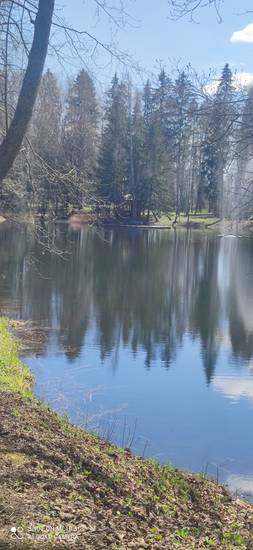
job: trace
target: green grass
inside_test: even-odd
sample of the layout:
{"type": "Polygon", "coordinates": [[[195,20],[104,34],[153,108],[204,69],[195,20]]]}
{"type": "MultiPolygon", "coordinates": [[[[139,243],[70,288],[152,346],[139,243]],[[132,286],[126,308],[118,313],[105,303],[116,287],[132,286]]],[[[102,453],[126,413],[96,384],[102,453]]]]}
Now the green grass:
{"type": "MultiPolygon", "coordinates": [[[[220,220],[212,214],[207,211],[203,211],[200,213],[191,213],[189,217],[189,224],[199,225],[201,227],[205,226],[206,227],[214,225],[212,224],[217,224],[220,220]]],[[[158,224],[163,225],[168,225],[172,224],[175,219],[176,212],[170,212],[169,217],[166,215],[164,215],[159,219],[158,224]]],[[[177,224],[178,226],[188,224],[188,217],[181,213],[179,217],[178,215],[177,224]]]]}
{"type": "Polygon", "coordinates": [[[1,453],[0,451],[0,461],[2,457],[3,458],[13,464],[18,465],[23,465],[28,463],[29,461],[27,457],[24,453],[14,452],[7,452],[1,453]]]}
{"type": "Polygon", "coordinates": [[[93,209],[92,210],[92,206],[84,206],[81,210],[80,212],[83,213],[92,213],[93,209]]]}
{"type": "Polygon", "coordinates": [[[20,394],[23,397],[31,399],[33,398],[32,388],[33,382],[33,378],[28,367],[23,364],[18,357],[18,347],[14,338],[10,333],[8,319],[0,316],[0,390],[2,389],[20,394]]]}

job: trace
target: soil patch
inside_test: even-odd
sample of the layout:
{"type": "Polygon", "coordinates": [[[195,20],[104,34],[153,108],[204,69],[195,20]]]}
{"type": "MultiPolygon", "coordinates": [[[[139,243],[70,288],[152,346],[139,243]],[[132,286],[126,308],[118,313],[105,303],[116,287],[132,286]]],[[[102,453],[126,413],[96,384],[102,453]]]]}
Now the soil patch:
{"type": "Polygon", "coordinates": [[[161,467],[157,463],[136,457],[126,450],[119,449],[106,443],[95,435],[82,431],[50,411],[39,403],[8,392],[0,392],[0,548],[62,549],[66,548],[99,549],[170,549],[213,548],[230,550],[236,548],[252,550],[253,509],[251,505],[240,500],[233,500],[223,487],[201,476],[178,471],[170,467],[161,467]]]}

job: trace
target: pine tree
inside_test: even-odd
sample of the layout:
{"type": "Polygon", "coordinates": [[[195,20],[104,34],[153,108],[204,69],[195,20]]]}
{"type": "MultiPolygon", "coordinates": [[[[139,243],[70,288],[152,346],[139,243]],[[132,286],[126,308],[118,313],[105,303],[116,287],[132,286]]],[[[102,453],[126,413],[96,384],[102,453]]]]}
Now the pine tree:
{"type": "Polygon", "coordinates": [[[145,141],[144,120],[144,116],[142,110],[142,100],[141,93],[136,92],[132,117],[133,137],[133,171],[134,175],[133,188],[129,190],[132,193],[133,205],[132,213],[133,217],[140,217],[145,212],[146,206],[145,167],[145,141]]]}
{"type": "Polygon", "coordinates": [[[237,219],[248,217],[252,214],[253,200],[252,175],[253,143],[253,86],[248,91],[248,93],[243,108],[240,127],[237,133],[237,171],[236,186],[234,191],[235,198],[233,206],[233,212],[237,219]]]}
{"type": "Polygon", "coordinates": [[[173,86],[173,103],[172,112],[173,120],[174,150],[175,174],[175,190],[176,198],[175,202],[176,210],[176,218],[183,211],[187,211],[187,196],[185,183],[187,179],[187,163],[189,163],[189,150],[191,131],[192,116],[194,100],[194,94],[192,84],[186,72],[182,70],[179,74],[173,86]]]}
{"type": "Polygon", "coordinates": [[[127,192],[129,188],[129,130],[128,107],[128,91],[125,83],[120,82],[116,74],[115,74],[110,88],[107,94],[107,99],[103,124],[101,142],[101,148],[99,158],[98,175],[99,179],[98,190],[99,195],[106,203],[120,206],[124,200],[124,196],[127,192]]]}
{"type": "Polygon", "coordinates": [[[72,201],[78,205],[83,207],[87,190],[93,192],[95,183],[96,175],[98,147],[98,108],[95,87],[92,79],[88,72],[82,69],[77,76],[74,82],[69,88],[66,103],[67,103],[63,126],[63,158],[66,169],[74,169],[76,172],[76,180],[77,190],[75,199],[75,190],[72,188],[72,201]]]}
{"type": "Polygon", "coordinates": [[[28,182],[30,193],[34,195],[33,200],[38,203],[38,209],[43,215],[50,209],[57,210],[60,190],[58,183],[52,176],[52,170],[59,168],[60,138],[60,131],[62,108],[60,91],[57,78],[49,69],[43,76],[40,87],[30,130],[30,136],[35,153],[39,156],[31,156],[32,176],[33,183],[32,187],[28,178],[28,182]]]}
{"type": "Polygon", "coordinates": [[[173,83],[166,73],[164,69],[162,69],[158,77],[158,84],[154,91],[154,102],[156,110],[158,113],[159,118],[162,132],[167,141],[169,146],[173,135],[173,111],[174,107],[173,100],[173,83]]]}
{"type": "Polygon", "coordinates": [[[148,211],[148,218],[151,211],[156,217],[169,211],[172,205],[171,192],[171,165],[168,150],[168,140],[166,120],[163,109],[165,105],[163,101],[163,94],[159,87],[156,89],[152,90],[149,80],[144,89],[144,133],[145,139],[144,143],[146,168],[144,174],[146,201],[146,207],[148,211]]]}
{"type": "Polygon", "coordinates": [[[201,168],[201,177],[204,182],[205,191],[209,202],[209,210],[219,216],[223,214],[224,173],[229,154],[231,133],[233,132],[233,121],[235,113],[233,104],[235,91],[233,84],[233,76],[228,64],[225,64],[218,86],[218,87],[213,99],[213,103],[210,112],[206,137],[203,149],[203,156],[201,168]]]}

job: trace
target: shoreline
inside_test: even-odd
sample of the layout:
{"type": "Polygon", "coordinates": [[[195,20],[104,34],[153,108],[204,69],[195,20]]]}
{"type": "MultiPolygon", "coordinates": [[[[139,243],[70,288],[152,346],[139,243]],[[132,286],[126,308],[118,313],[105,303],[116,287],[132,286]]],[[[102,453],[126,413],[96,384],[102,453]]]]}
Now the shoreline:
{"type": "Polygon", "coordinates": [[[73,228],[92,227],[99,227],[105,229],[123,229],[140,230],[144,231],[157,229],[158,230],[170,230],[198,231],[210,234],[218,234],[219,237],[226,236],[233,234],[234,236],[241,237],[253,238],[253,220],[243,220],[240,222],[232,221],[227,219],[223,220],[218,220],[212,216],[203,214],[192,215],[190,222],[188,223],[183,215],[175,224],[172,220],[168,223],[168,216],[163,216],[158,222],[146,224],[147,223],[121,223],[117,221],[102,221],[98,223],[96,220],[92,220],[89,214],[76,214],[64,219],[62,218],[52,218],[48,217],[43,220],[37,216],[32,217],[24,214],[20,214],[13,216],[6,214],[3,216],[0,215],[0,225],[7,223],[30,223],[34,224],[35,220],[47,223],[66,224],[73,228]]]}
{"type": "MultiPolygon", "coordinates": [[[[158,222],[144,223],[121,223],[114,220],[104,221],[102,220],[99,224],[94,223],[95,227],[97,225],[103,228],[116,229],[130,229],[147,230],[151,229],[166,230],[175,230],[198,231],[212,233],[223,233],[225,235],[235,234],[236,236],[253,238],[253,220],[245,220],[238,222],[226,219],[224,220],[219,220],[213,216],[197,214],[198,215],[192,215],[189,223],[183,215],[175,224],[172,218],[169,222],[167,216],[163,216],[158,222]]],[[[73,227],[93,226],[93,222],[87,213],[83,214],[76,214],[68,218],[67,223],[73,227]]]]}
{"type": "Polygon", "coordinates": [[[29,370],[18,358],[18,347],[10,331],[14,329],[8,320],[0,317],[0,464],[1,491],[0,496],[0,548],[45,549],[76,549],[110,550],[141,549],[187,550],[211,548],[229,550],[237,549],[250,550],[253,546],[253,506],[242,500],[233,498],[222,485],[208,479],[204,475],[181,471],[171,466],[161,466],[157,462],[132,455],[128,450],[113,446],[97,436],[74,426],[66,419],[53,412],[33,395],[32,388],[34,380],[29,370]]]}

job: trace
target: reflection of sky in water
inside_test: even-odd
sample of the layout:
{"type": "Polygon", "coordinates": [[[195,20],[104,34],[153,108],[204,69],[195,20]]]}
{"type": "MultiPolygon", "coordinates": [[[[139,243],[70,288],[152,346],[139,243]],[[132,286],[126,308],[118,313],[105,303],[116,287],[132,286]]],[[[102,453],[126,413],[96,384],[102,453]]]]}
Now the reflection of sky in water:
{"type": "Polygon", "coordinates": [[[250,475],[253,470],[251,460],[253,449],[250,421],[252,414],[252,404],[250,399],[244,399],[253,389],[250,378],[246,378],[247,369],[243,369],[244,375],[239,376],[235,368],[228,364],[224,367],[226,357],[223,352],[219,356],[216,367],[216,374],[211,384],[207,385],[203,371],[201,354],[198,341],[193,344],[189,335],[185,338],[176,360],[168,371],[158,364],[152,370],[143,370],[144,353],[140,351],[134,356],[121,345],[118,351],[119,369],[115,369],[114,361],[110,356],[101,364],[99,357],[100,350],[92,345],[92,334],[90,334],[85,348],[74,362],[70,365],[63,353],[53,354],[38,358],[28,358],[27,361],[37,373],[37,392],[56,408],[69,414],[73,421],[93,429],[98,429],[104,436],[109,436],[120,445],[128,439],[122,433],[126,424],[131,436],[135,428],[136,418],[138,423],[132,446],[136,453],[154,456],[163,462],[171,462],[182,468],[188,468],[198,471],[205,471],[223,481],[228,481],[232,475],[250,475]],[[232,369],[234,376],[228,376],[232,369]]]}
{"type": "Polygon", "coordinates": [[[97,431],[119,444],[132,447],[135,452],[156,457],[163,462],[171,462],[180,467],[209,473],[228,483],[235,491],[248,493],[253,474],[253,441],[251,436],[253,393],[253,244],[247,240],[225,239],[183,233],[163,232],[138,233],[132,232],[110,233],[104,241],[89,231],[72,233],[62,227],[57,237],[71,253],[68,261],[63,262],[51,255],[41,258],[39,247],[16,234],[0,231],[0,255],[1,261],[0,296],[2,309],[21,319],[30,319],[44,326],[53,328],[38,345],[37,354],[24,358],[36,374],[36,393],[56,409],[69,415],[73,422],[97,431]],[[31,268],[30,255],[38,258],[42,279],[31,268]]]}
{"type": "Polygon", "coordinates": [[[242,398],[245,397],[251,400],[253,406],[253,377],[244,377],[236,375],[233,377],[228,376],[226,377],[219,376],[215,376],[213,380],[213,385],[215,389],[219,392],[221,392],[224,396],[237,402],[242,398]]]}
{"type": "Polygon", "coordinates": [[[226,482],[228,487],[233,493],[238,495],[239,496],[243,496],[253,502],[253,475],[238,475],[232,474],[230,475],[229,475],[226,482]]]}

